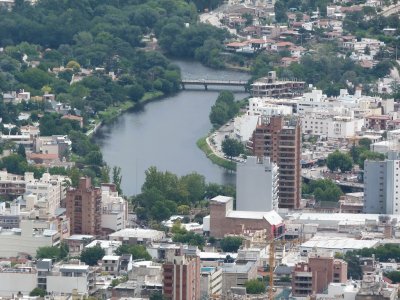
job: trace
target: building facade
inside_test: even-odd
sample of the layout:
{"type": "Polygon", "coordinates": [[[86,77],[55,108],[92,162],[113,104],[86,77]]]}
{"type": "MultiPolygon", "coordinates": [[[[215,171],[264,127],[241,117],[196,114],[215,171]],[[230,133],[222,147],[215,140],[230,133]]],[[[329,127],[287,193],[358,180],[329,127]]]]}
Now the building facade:
{"type": "Polygon", "coordinates": [[[67,191],[66,204],[66,211],[67,215],[70,219],[71,227],[71,234],[85,234],[97,236],[101,234],[101,189],[93,187],[91,184],[91,179],[87,177],[85,178],[80,178],[79,184],[78,188],[72,188],[67,191]]]}
{"type": "Polygon", "coordinates": [[[295,209],[300,207],[301,183],[301,127],[299,119],[295,118],[285,118],[281,116],[274,116],[266,118],[262,118],[261,123],[256,128],[253,134],[253,142],[252,146],[253,154],[258,157],[268,156],[279,168],[279,207],[295,209]]]}
{"type": "Polygon", "coordinates": [[[236,188],[237,188],[236,206],[237,210],[250,211],[266,211],[277,210],[278,206],[278,193],[279,183],[278,176],[279,174],[277,165],[271,161],[269,157],[262,157],[248,156],[246,162],[237,164],[236,188]]]}
{"type": "Polygon", "coordinates": [[[300,297],[305,297],[317,293],[321,293],[327,288],[330,283],[345,283],[347,280],[347,264],[344,260],[335,259],[330,256],[325,257],[315,254],[311,254],[308,259],[308,263],[303,262],[296,264],[292,274],[292,290],[293,296],[300,297]]]}
{"type": "Polygon", "coordinates": [[[193,255],[182,255],[181,250],[177,250],[177,253],[172,261],[168,261],[163,264],[163,293],[168,299],[177,300],[196,300],[200,299],[200,257],[193,255]]]}
{"type": "Polygon", "coordinates": [[[400,159],[397,154],[393,152],[388,152],[388,159],[381,161],[366,160],[364,164],[364,213],[385,214],[399,214],[400,208],[400,188],[398,183],[400,178],[400,159]]]}

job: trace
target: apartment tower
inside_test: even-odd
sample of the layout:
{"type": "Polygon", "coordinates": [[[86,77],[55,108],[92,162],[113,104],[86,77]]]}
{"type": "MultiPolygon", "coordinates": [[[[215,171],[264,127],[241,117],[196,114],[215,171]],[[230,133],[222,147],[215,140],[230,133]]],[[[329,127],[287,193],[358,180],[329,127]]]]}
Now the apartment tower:
{"type": "Polygon", "coordinates": [[[388,158],[383,161],[366,160],[364,164],[364,213],[377,214],[400,214],[400,190],[399,186],[400,172],[400,158],[398,153],[390,151],[388,154],[388,158]]]}
{"type": "Polygon", "coordinates": [[[294,117],[286,118],[282,116],[272,116],[268,117],[262,117],[253,134],[253,154],[258,157],[270,157],[272,162],[276,163],[279,168],[279,187],[278,191],[280,208],[289,208],[294,209],[299,208],[300,204],[301,186],[301,129],[300,120],[294,117]]]}
{"type": "Polygon", "coordinates": [[[78,188],[72,188],[67,191],[66,204],[66,211],[67,215],[70,219],[71,229],[71,234],[84,234],[97,236],[101,234],[101,189],[91,186],[91,179],[87,177],[80,178],[80,179],[78,188]]]}
{"type": "Polygon", "coordinates": [[[188,255],[182,254],[182,249],[177,249],[175,255],[172,260],[168,261],[163,264],[163,294],[167,299],[176,300],[200,300],[200,258],[196,255],[188,255]]]}

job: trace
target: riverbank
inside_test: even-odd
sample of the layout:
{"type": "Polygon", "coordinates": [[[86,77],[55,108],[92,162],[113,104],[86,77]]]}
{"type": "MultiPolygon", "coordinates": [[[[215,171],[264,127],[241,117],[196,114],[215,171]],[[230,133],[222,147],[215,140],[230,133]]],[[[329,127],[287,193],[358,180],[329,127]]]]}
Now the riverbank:
{"type": "Polygon", "coordinates": [[[236,171],[236,163],[232,161],[226,159],[215,154],[211,147],[209,143],[209,136],[207,137],[203,137],[199,139],[196,143],[199,149],[203,151],[203,152],[206,156],[212,163],[231,171],[236,171]]]}
{"type": "Polygon", "coordinates": [[[125,112],[135,108],[136,106],[140,105],[144,105],[153,101],[158,100],[164,97],[164,93],[160,92],[146,92],[140,101],[136,102],[126,101],[118,105],[107,108],[105,111],[99,112],[99,117],[93,125],[93,127],[86,132],[86,135],[90,137],[103,125],[109,124],[125,112]]]}

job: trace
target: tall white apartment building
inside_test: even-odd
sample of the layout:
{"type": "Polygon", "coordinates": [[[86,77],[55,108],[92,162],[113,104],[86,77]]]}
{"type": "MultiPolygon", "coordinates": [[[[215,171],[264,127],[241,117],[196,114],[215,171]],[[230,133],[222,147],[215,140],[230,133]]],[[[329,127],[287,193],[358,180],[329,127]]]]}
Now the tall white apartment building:
{"type": "Polygon", "coordinates": [[[236,209],[242,211],[270,211],[278,208],[278,199],[279,201],[278,192],[279,183],[278,174],[278,166],[271,161],[269,157],[261,157],[249,156],[245,162],[237,165],[237,192],[236,209]]]}
{"type": "Polygon", "coordinates": [[[37,200],[32,204],[39,208],[44,210],[48,215],[54,216],[56,209],[60,207],[60,203],[65,199],[66,193],[64,184],[65,176],[52,176],[48,173],[44,173],[41,179],[35,180],[32,173],[25,173],[26,191],[27,194],[32,194],[37,196],[37,200]]]}
{"type": "Polygon", "coordinates": [[[398,153],[392,152],[388,152],[388,159],[381,161],[376,161],[366,160],[364,164],[364,212],[374,214],[400,214],[400,157],[398,153]]]}
{"type": "Polygon", "coordinates": [[[101,214],[101,226],[104,230],[113,232],[121,230],[126,228],[128,224],[128,203],[123,197],[119,196],[117,191],[115,191],[115,186],[111,185],[102,185],[101,190],[102,193],[101,198],[101,203],[102,207],[101,214]]]}

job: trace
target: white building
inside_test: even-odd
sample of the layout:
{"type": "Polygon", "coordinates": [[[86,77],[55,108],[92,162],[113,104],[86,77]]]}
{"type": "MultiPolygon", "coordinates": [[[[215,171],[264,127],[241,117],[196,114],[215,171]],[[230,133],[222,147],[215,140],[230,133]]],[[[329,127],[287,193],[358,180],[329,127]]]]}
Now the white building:
{"type": "Polygon", "coordinates": [[[276,164],[271,161],[269,157],[259,158],[250,155],[245,162],[237,165],[237,193],[236,206],[238,211],[267,211],[276,210],[278,207],[278,188],[279,184],[278,173],[278,168],[276,164]]]}
{"type": "Polygon", "coordinates": [[[22,293],[24,296],[28,296],[31,291],[37,286],[37,273],[36,269],[29,267],[20,267],[16,268],[0,268],[0,297],[6,297],[8,298],[18,294],[18,293],[22,293]]]}
{"type": "Polygon", "coordinates": [[[55,215],[56,211],[60,206],[61,201],[65,200],[66,194],[66,189],[64,183],[67,177],[61,176],[52,176],[48,173],[44,173],[41,179],[35,180],[32,173],[29,172],[25,173],[26,191],[27,194],[37,195],[36,201],[27,201],[27,209],[30,210],[36,208],[43,210],[43,213],[51,216],[55,215]]]}
{"type": "Polygon", "coordinates": [[[21,220],[20,228],[16,228],[9,230],[0,230],[0,257],[14,257],[19,255],[17,254],[24,253],[32,256],[36,256],[36,252],[39,247],[49,246],[53,246],[58,244],[60,240],[60,233],[56,230],[35,228],[35,220],[21,220]]]}
{"type": "Polygon", "coordinates": [[[112,255],[107,255],[102,258],[101,263],[102,267],[102,271],[112,275],[117,275],[119,274],[120,262],[120,256],[112,255]]]}
{"type": "Polygon", "coordinates": [[[101,188],[102,192],[101,201],[102,205],[101,218],[101,225],[103,229],[109,230],[115,232],[123,229],[127,227],[128,223],[128,203],[125,199],[118,195],[118,192],[112,190],[109,186],[103,185],[101,188]]]}
{"type": "Polygon", "coordinates": [[[400,159],[398,154],[394,152],[388,152],[388,159],[381,161],[374,161],[366,160],[364,164],[364,181],[365,185],[364,190],[364,213],[387,214],[400,214],[400,189],[399,185],[400,173],[400,159]]]}
{"type": "Polygon", "coordinates": [[[244,114],[244,115],[239,116],[234,118],[234,133],[236,138],[242,142],[246,142],[246,141],[250,140],[258,122],[259,116],[255,115],[244,114]]]}
{"type": "Polygon", "coordinates": [[[217,297],[221,295],[222,291],[222,269],[215,267],[202,267],[200,270],[200,290],[201,298],[204,299],[210,299],[210,297],[217,297]]]}
{"type": "Polygon", "coordinates": [[[93,289],[95,285],[94,272],[88,265],[74,264],[66,264],[59,266],[55,267],[51,273],[47,277],[47,292],[56,295],[71,295],[75,289],[78,294],[88,296],[93,289]]]}
{"type": "Polygon", "coordinates": [[[346,283],[330,283],[326,292],[327,293],[320,294],[316,294],[316,300],[329,300],[336,299],[351,300],[355,300],[358,292],[360,288],[359,287],[359,283],[358,283],[354,281],[349,281],[346,283]]]}
{"type": "Polygon", "coordinates": [[[291,115],[292,113],[292,108],[289,106],[273,104],[269,102],[269,98],[261,98],[255,97],[249,99],[249,111],[248,111],[250,115],[266,116],[279,115],[291,115]]]}

